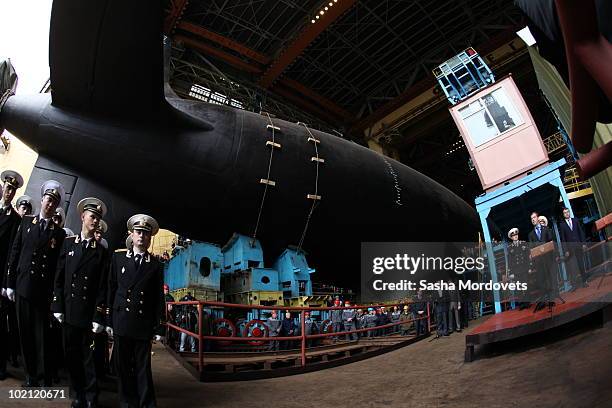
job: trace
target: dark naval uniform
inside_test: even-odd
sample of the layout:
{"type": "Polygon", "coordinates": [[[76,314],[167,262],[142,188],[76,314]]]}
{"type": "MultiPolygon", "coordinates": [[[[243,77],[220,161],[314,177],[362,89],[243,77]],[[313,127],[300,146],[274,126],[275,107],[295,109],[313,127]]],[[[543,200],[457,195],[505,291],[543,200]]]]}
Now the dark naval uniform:
{"type": "MultiPolygon", "coordinates": [[[[10,248],[16,235],[21,219],[14,208],[10,204],[0,208],[0,286],[6,289],[6,272],[10,248]]],[[[9,352],[12,348],[12,339],[9,333],[8,323],[10,315],[14,314],[14,306],[12,302],[4,296],[0,296],[0,380],[3,380],[6,374],[6,362],[9,356],[9,352]]]]}
{"type": "Polygon", "coordinates": [[[161,324],[165,306],[163,287],[163,265],[147,252],[141,257],[130,250],[117,250],[113,255],[109,275],[107,309],[108,325],[114,329],[114,357],[119,383],[120,406],[156,407],[156,403],[151,372],[151,341],[154,335],[163,335],[161,324]]]}
{"type": "Polygon", "coordinates": [[[76,400],[83,404],[87,401],[95,404],[98,396],[96,369],[94,359],[92,321],[104,326],[105,322],[106,287],[109,258],[108,251],[93,238],[84,240],[79,236],[72,236],[65,239],[59,258],[55,280],[55,285],[51,312],[64,314],[63,333],[67,367],[71,384],[76,396],[76,400]]]}
{"type": "Polygon", "coordinates": [[[50,325],[49,314],[55,272],[60,249],[65,237],[65,231],[57,225],[51,219],[45,220],[37,216],[24,216],[16,235],[9,259],[9,265],[7,271],[7,288],[14,288],[16,293],[16,304],[21,345],[28,385],[36,385],[37,379],[42,375],[46,385],[51,385],[51,352],[48,339],[50,325]]]}

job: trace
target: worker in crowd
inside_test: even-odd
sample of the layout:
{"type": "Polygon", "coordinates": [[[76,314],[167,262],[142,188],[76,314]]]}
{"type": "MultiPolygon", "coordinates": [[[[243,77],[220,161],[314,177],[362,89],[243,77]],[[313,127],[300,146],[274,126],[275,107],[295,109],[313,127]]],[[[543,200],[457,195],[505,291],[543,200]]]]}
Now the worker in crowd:
{"type": "MultiPolygon", "coordinates": [[[[179,308],[172,304],[169,304],[169,302],[176,302],[173,296],[170,292],[169,286],[165,283],[163,287],[164,295],[164,299],[166,303],[166,313],[164,317],[163,315],[164,320],[173,324],[176,324],[177,320],[177,314],[176,312],[179,308]]],[[[168,344],[168,346],[175,350],[176,347],[177,334],[176,330],[173,330],[166,328],[165,332],[168,344]]]]}
{"type": "Polygon", "coordinates": [[[400,322],[402,323],[400,327],[400,334],[404,336],[409,335],[411,327],[412,327],[413,323],[413,313],[411,313],[409,309],[409,305],[404,305],[403,308],[402,312],[400,316],[400,322]]]}
{"type": "Polygon", "coordinates": [[[365,327],[369,328],[368,332],[367,333],[367,337],[373,337],[376,335],[375,330],[372,329],[376,327],[377,317],[376,312],[374,308],[370,307],[369,309],[368,307],[368,314],[367,314],[365,319],[366,325],[365,327]]]}
{"type": "MultiPolygon", "coordinates": [[[[344,330],[348,332],[356,330],[356,325],[357,315],[355,309],[342,309],[342,321],[344,326],[344,330]]],[[[358,333],[346,333],[346,339],[350,341],[350,340],[357,341],[358,339],[358,333]]],[[[350,307],[351,305],[350,301],[346,300],[345,303],[345,307],[350,307]]]]}
{"type": "Polygon", "coordinates": [[[392,309],[390,318],[391,322],[391,323],[395,323],[398,325],[391,327],[391,332],[395,333],[399,332],[400,328],[399,324],[400,320],[401,312],[398,306],[393,306],[392,309]]]}
{"type": "MultiPolygon", "coordinates": [[[[342,309],[331,309],[330,312],[330,318],[332,326],[332,330],[335,334],[342,331],[342,321],[343,323],[342,314],[342,309]]],[[[336,298],[334,301],[334,307],[341,307],[340,299],[336,298]]],[[[336,335],[333,340],[337,342],[338,338],[336,335]]]]}
{"type": "MultiPolygon", "coordinates": [[[[280,337],[290,337],[295,335],[296,326],[290,312],[288,310],[285,314],[284,318],[281,322],[281,326],[280,337]]],[[[291,349],[292,344],[292,340],[286,340],[282,342],[281,349],[286,350],[291,349]]]]}
{"type": "MultiPolygon", "coordinates": [[[[318,326],[315,320],[311,317],[310,312],[306,311],[304,313],[304,334],[307,336],[313,334],[318,334],[319,330],[318,331],[318,326]]],[[[306,339],[306,347],[311,347],[316,341],[316,339],[306,339]]]]}
{"type": "Polygon", "coordinates": [[[423,297],[422,290],[418,289],[414,301],[410,305],[413,318],[415,319],[415,335],[419,336],[425,334],[427,331],[427,321],[425,318],[427,315],[427,303],[423,297]]]}
{"type": "MultiPolygon", "coordinates": [[[[268,318],[267,323],[269,330],[269,334],[268,332],[269,337],[279,337],[281,330],[281,321],[278,317],[278,312],[275,310],[273,310],[270,317],[268,318]]],[[[271,340],[269,343],[269,351],[278,351],[280,347],[279,341],[275,340],[271,340]]]]}

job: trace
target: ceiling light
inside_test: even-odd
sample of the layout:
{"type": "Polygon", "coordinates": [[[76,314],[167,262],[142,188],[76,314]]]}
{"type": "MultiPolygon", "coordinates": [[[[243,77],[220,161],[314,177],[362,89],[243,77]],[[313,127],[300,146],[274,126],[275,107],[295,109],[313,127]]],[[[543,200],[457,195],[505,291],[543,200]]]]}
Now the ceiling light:
{"type": "Polygon", "coordinates": [[[319,19],[320,18],[318,14],[316,17],[316,19],[319,19]]]}
{"type": "Polygon", "coordinates": [[[318,13],[321,15],[325,14],[324,13],[324,11],[322,10],[318,13]]]}
{"type": "Polygon", "coordinates": [[[527,26],[517,32],[517,35],[524,41],[527,46],[532,46],[537,43],[536,42],[536,41],[528,26],[527,26]]]}
{"type": "Polygon", "coordinates": [[[328,9],[327,5],[324,9],[326,12],[328,9]]]}
{"type": "Polygon", "coordinates": [[[330,8],[333,4],[331,1],[329,4],[330,8]]]}
{"type": "Polygon", "coordinates": [[[312,21],[311,19],[311,23],[315,23],[317,21],[313,19],[312,21]]]}

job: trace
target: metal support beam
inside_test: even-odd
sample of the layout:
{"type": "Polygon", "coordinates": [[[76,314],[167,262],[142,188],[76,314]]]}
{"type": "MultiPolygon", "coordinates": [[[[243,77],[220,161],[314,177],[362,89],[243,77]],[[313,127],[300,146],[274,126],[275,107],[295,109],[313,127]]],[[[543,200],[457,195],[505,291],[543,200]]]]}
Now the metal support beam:
{"type": "Polygon", "coordinates": [[[173,33],[175,29],[177,24],[182,17],[183,14],[188,3],[188,0],[172,0],[170,4],[171,7],[164,21],[164,32],[167,36],[173,33]]]}
{"type": "Polygon", "coordinates": [[[337,123],[339,122],[338,118],[326,111],[314,105],[307,100],[288,90],[279,86],[280,85],[275,85],[269,90],[272,92],[288,100],[300,108],[310,113],[320,117],[326,121],[330,123],[337,123]]]}
{"type": "Polygon", "coordinates": [[[182,42],[186,47],[194,49],[208,55],[216,57],[241,70],[252,73],[259,74],[263,73],[263,69],[259,67],[244,61],[237,57],[211,45],[206,44],[200,41],[180,35],[175,35],[174,40],[178,42],[182,42]]]}
{"type": "Polygon", "coordinates": [[[270,64],[271,58],[247,47],[233,40],[209,30],[201,26],[185,21],[178,22],[177,28],[186,31],[213,42],[224,47],[235,51],[244,56],[264,65],[270,64]]]}
{"type": "Polygon", "coordinates": [[[332,101],[326,98],[300,83],[289,78],[283,78],[278,81],[278,84],[288,87],[307,97],[335,115],[347,122],[351,121],[354,119],[351,113],[336,104],[332,101]]]}
{"type": "MultiPolygon", "coordinates": [[[[380,107],[368,116],[354,124],[351,128],[351,132],[358,133],[371,126],[375,123],[399,108],[417,96],[435,85],[435,81],[431,73],[429,76],[408,89],[396,98],[380,107]]],[[[478,50],[481,55],[485,55],[506,43],[516,37],[516,26],[501,33],[486,43],[478,46],[478,50]]]]}
{"type": "Polygon", "coordinates": [[[317,19],[315,23],[308,22],[295,39],[283,50],[279,54],[262,76],[259,81],[259,85],[267,89],[303,51],[313,41],[331,24],[355,4],[357,0],[344,0],[336,3],[317,19]]]}

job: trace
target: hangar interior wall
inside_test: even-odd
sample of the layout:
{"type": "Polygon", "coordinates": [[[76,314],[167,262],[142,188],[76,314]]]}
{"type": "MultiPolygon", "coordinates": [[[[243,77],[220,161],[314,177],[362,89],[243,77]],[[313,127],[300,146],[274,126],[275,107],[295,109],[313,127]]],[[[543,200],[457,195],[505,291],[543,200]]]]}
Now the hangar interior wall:
{"type": "MultiPolygon", "coordinates": [[[[535,70],[539,85],[541,89],[551,104],[563,126],[567,130],[571,129],[571,102],[570,92],[556,69],[542,57],[534,47],[528,47],[530,56],[535,70]]],[[[594,192],[594,197],[601,215],[603,216],[612,212],[612,166],[589,180],[594,192]]],[[[604,145],[612,140],[612,125],[607,125],[598,123],[596,127],[594,139],[594,148],[604,145]]],[[[608,228],[607,232],[611,233],[612,228],[608,228]]]]}

